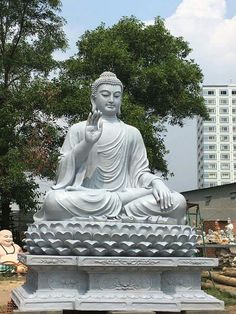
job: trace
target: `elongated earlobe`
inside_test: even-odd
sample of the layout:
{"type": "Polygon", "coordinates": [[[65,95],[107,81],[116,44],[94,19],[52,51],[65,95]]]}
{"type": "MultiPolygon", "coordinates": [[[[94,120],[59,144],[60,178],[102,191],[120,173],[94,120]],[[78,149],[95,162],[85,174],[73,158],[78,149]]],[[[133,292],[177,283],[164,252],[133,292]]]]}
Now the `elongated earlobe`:
{"type": "Polygon", "coordinates": [[[92,112],[95,112],[96,108],[95,99],[95,97],[91,96],[91,100],[92,108],[91,107],[92,112]]]}

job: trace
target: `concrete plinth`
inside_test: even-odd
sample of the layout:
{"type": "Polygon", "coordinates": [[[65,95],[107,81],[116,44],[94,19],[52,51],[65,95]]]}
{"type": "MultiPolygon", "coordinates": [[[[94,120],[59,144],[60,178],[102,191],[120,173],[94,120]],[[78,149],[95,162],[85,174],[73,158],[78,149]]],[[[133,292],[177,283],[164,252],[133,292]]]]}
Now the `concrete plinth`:
{"type": "Polygon", "coordinates": [[[12,298],[21,311],[43,311],[68,309],[72,310],[89,311],[152,311],[179,312],[185,310],[220,310],[224,308],[223,302],[207,294],[201,290],[201,271],[218,265],[217,259],[211,258],[151,257],[96,257],[54,256],[21,255],[20,260],[28,266],[29,270],[25,284],[21,287],[14,289],[12,293],[12,298]]]}

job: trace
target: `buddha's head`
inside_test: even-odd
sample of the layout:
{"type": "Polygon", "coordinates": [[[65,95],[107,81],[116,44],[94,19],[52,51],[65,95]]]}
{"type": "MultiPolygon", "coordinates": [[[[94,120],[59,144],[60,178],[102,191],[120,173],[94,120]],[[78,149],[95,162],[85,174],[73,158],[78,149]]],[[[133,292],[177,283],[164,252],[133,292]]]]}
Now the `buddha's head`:
{"type": "Polygon", "coordinates": [[[98,79],[93,82],[92,87],[91,101],[92,105],[92,111],[98,110],[101,111],[104,116],[112,116],[120,113],[120,109],[122,98],[123,89],[123,85],[119,79],[118,79],[114,73],[110,72],[103,72],[98,79]]]}
{"type": "Polygon", "coordinates": [[[1,230],[0,233],[0,244],[7,247],[12,245],[13,243],[13,239],[12,232],[9,230],[1,230]]]}

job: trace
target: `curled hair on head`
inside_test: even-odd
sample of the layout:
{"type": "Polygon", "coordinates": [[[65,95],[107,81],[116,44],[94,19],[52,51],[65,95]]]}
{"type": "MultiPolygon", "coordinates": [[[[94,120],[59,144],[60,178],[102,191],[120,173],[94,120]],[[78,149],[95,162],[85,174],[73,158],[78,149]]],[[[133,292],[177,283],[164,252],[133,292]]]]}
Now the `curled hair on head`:
{"type": "Polygon", "coordinates": [[[117,77],[114,73],[107,71],[106,71],[102,73],[99,78],[94,81],[91,86],[91,90],[92,92],[91,96],[94,98],[96,97],[97,89],[98,89],[99,85],[103,84],[118,85],[121,87],[121,91],[123,92],[123,85],[122,83],[117,77]]]}

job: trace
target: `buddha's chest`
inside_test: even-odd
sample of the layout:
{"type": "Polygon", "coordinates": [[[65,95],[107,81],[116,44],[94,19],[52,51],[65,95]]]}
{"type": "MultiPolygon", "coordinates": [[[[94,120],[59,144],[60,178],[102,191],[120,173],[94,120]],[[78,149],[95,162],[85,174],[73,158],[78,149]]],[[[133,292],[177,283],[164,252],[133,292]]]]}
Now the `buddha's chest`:
{"type": "Polygon", "coordinates": [[[112,148],[113,145],[120,140],[121,140],[121,129],[119,124],[114,126],[115,125],[109,124],[104,124],[102,134],[98,142],[98,145],[102,147],[104,147],[104,146],[112,148]]]}

